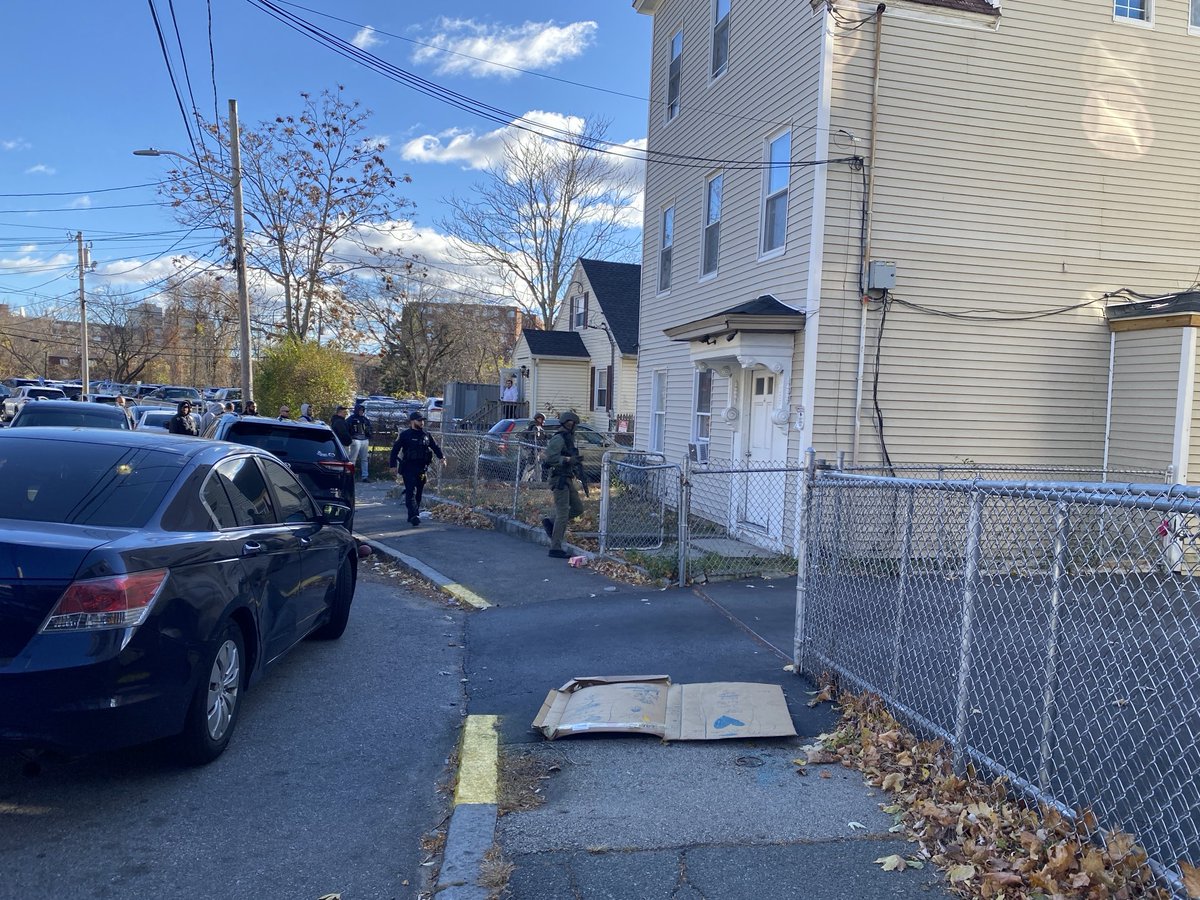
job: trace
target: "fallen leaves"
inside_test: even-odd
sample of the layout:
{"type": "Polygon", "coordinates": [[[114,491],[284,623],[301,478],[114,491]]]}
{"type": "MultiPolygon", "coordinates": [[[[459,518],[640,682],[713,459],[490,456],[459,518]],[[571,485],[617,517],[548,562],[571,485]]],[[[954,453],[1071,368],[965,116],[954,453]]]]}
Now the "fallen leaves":
{"type": "Polygon", "coordinates": [[[1192,900],[1200,900],[1200,868],[1195,867],[1185,861],[1180,860],[1178,864],[1181,873],[1183,885],[1188,897],[1192,900]]]}
{"type": "MultiPolygon", "coordinates": [[[[1011,792],[1005,779],[988,782],[955,774],[949,753],[942,741],[922,741],[897,722],[878,696],[842,694],[835,699],[843,712],[837,729],[804,749],[807,756],[796,765],[835,763],[860,770],[868,784],[889,792],[890,800],[880,808],[893,817],[892,833],[903,831],[919,846],[916,854],[883,856],[875,861],[886,871],[903,871],[929,860],[945,871],[951,889],[961,896],[997,900],[1131,900],[1138,897],[1165,900],[1170,896],[1147,867],[1147,855],[1131,834],[1100,831],[1095,815],[1084,809],[1069,817],[1052,807],[1035,807],[1011,792]]],[[[1200,870],[1181,860],[1180,867],[1189,898],[1200,900],[1200,870]]]]}
{"type": "Polygon", "coordinates": [[[432,516],[439,521],[477,529],[492,529],[494,525],[491,519],[475,511],[469,507],[450,503],[439,503],[431,507],[429,511],[432,516]]]}
{"type": "Polygon", "coordinates": [[[912,857],[906,858],[898,854],[894,854],[878,858],[874,861],[885,871],[903,871],[909,868],[914,868],[919,869],[923,867],[924,863],[917,859],[912,857]]]}

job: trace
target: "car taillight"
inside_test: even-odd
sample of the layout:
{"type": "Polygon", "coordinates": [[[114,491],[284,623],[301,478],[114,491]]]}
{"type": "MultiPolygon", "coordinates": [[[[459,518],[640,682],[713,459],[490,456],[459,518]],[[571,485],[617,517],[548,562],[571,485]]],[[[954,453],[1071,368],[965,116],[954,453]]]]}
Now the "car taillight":
{"type": "Polygon", "coordinates": [[[319,465],[323,468],[334,471],[353,474],[355,470],[355,466],[353,462],[345,461],[322,461],[319,465]]]}
{"type": "Polygon", "coordinates": [[[164,569],[76,581],[69,586],[41,627],[41,633],[136,627],[144,620],[165,582],[169,570],[164,569]]]}

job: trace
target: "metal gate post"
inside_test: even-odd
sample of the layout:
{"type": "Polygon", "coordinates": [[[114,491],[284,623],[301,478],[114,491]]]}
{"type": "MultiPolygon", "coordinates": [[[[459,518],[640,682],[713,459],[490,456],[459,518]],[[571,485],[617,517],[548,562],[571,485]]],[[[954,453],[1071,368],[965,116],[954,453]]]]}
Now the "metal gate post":
{"type": "Polygon", "coordinates": [[[517,444],[517,457],[514,475],[513,500],[512,509],[512,517],[518,520],[519,504],[519,495],[523,469],[523,460],[525,449],[524,444],[517,444]]]}
{"type": "Polygon", "coordinates": [[[599,527],[599,548],[598,555],[603,558],[607,553],[608,530],[608,519],[611,511],[610,498],[611,473],[610,469],[612,451],[606,451],[602,457],[600,488],[599,527]]]}
{"type": "Polygon", "coordinates": [[[807,639],[806,626],[808,594],[809,534],[811,523],[812,495],[815,484],[816,458],[814,449],[810,447],[806,451],[800,481],[800,495],[797,501],[800,507],[797,524],[797,590],[794,631],[793,668],[795,674],[800,675],[807,639]]]}
{"type": "Polygon", "coordinates": [[[1069,508],[1064,500],[1056,503],[1054,554],[1051,588],[1049,633],[1047,645],[1041,724],[1041,738],[1039,749],[1038,788],[1044,792],[1049,792],[1049,766],[1050,746],[1059,653],[1059,638],[1063,592],[1062,583],[1066,572],[1067,550],[1070,528],[1069,508]]]}
{"type": "Polygon", "coordinates": [[[471,509],[476,509],[476,500],[478,488],[480,463],[479,460],[481,447],[480,442],[476,439],[473,455],[473,471],[471,483],[470,497],[470,501],[469,505],[471,509]]]}
{"type": "Polygon", "coordinates": [[[680,466],[678,513],[677,517],[678,537],[678,586],[686,586],[688,576],[687,567],[689,552],[690,531],[689,524],[691,487],[690,482],[690,461],[686,456],[680,466]]]}
{"type": "Polygon", "coordinates": [[[899,570],[899,579],[893,623],[893,637],[894,641],[891,680],[891,689],[893,696],[899,697],[899,686],[901,643],[901,631],[905,606],[912,548],[914,508],[916,487],[910,485],[907,489],[908,497],[906,507],[906,515],[899,570]]]}
{"type": "Polygon", "coordinates": [[[961,608],[961,633],[955,725],[952,748],[955,773],[965,775],[967,758],[966,749],[966,736],[969,705],[970,671],[971,667],[975,605],[981,544],[983,494],[977,489],[973,488],[970,494],[967,538],[961,608]]]}

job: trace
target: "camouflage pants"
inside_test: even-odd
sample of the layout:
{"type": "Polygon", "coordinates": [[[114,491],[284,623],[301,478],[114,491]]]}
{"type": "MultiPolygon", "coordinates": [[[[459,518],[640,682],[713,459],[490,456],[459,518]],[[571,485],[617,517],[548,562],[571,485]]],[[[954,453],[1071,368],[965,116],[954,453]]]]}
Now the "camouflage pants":
{"type": "Polygon", "coordinates": [[[579,493],[578,482],[574,479],[568,479],[564,487],[552,489],[552,493],[555,503],[554,525],[551,537],[551,548],[561,550],[569,519],[579,518],[583,512],[583,504],[579,493]]]}

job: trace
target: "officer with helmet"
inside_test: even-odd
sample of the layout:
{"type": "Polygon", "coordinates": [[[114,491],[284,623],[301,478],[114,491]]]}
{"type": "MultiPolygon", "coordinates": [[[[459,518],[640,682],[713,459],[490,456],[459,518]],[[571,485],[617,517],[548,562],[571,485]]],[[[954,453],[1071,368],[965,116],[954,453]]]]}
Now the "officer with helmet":
{"type": "Polygon", "coordinates": [[[582,473],[582,457],[575,444],[574,431],[581,420],[575,412],[567,410],[559,418],[559,428],[545,448],[544,461],[548,469],[549,481],[555,504],[555,516],[543,518],[542,524],[551,540],[551,545],[548,555],[553,558],[566,559],[571,555],[564,550],[562,544],[569,520],[579,518],[584,510],[580,496],[578,476],[582,473]]]}

